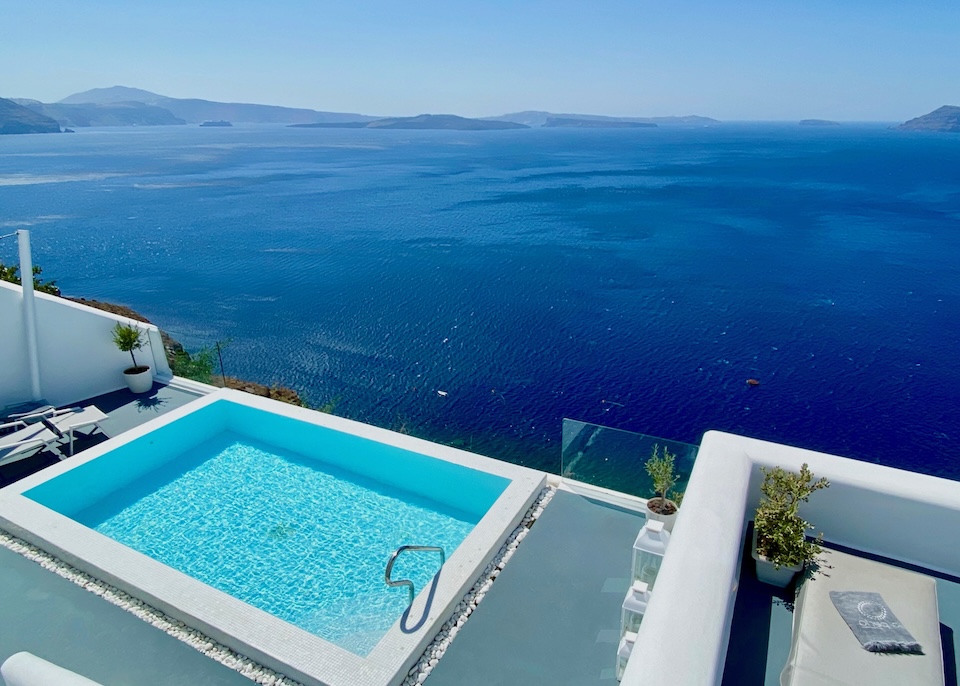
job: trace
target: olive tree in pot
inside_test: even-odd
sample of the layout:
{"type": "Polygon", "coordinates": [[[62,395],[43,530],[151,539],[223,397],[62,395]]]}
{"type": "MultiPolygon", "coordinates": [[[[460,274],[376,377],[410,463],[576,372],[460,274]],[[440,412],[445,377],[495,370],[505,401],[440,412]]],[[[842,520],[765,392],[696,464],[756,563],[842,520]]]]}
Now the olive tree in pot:
{"type": "Polygon", "coordinates": [[[830,485],[825,477],[815,481],[808,466],[805,462],[798,473],[790,472],[780,467],[769,469],[761,467],[764,479],[761,489],[763,497],[755,513],[752,554],[756,562],[757,577],[760,581],[783,588],[790,584],[795,574],[803,570],[806,564],[815,562],[821,551],[822,533],[816,539],[808,540],[806,533],[814,527],[799,515],[800,504],[808,501],[811,494],[830,485]]]}
{"type": "Polygon", "coordinates": [[[670,497],[679,499],[678,495],[671,492],[678,479],[675,469],[675,457],[665,445],[660,455],[660,444],[655,444],[650,457],[644,466],[654,485],[655,497],[648,499],[646,506],[647,518],[662,521],[666,530],[672,532],[679,508],[679,503],[670,497]]]}
{"type": "Polygon", "coordinates": [[[134,393],[146,393],[152,388],[153,378],[150,366],[139,365],[136,360],[133,351],[142,349],[146,343],[145,332],[137,326],[118,322],[113,330],[113,341],[119,350],[130,353],[133,366],[123,370],[124,377],[129,388],[134,393]]]}

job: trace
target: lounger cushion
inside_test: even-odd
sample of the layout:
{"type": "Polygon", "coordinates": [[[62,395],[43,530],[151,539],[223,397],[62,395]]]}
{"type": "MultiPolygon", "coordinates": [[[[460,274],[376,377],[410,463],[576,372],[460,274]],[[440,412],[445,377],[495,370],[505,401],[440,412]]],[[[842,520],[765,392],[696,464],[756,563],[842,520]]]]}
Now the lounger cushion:
{"type": "Polygon", "coordinates": [[[0,673],[7,686],[101,686],[100,684],[38,657],[28,652],[20,652],[11,656],[0,665],[0,673]]]}
{"type": "Polygon", "coordinates": [[[936,584],[934,579],[914,572],[824,548],[822,572],[803,584],[796,601],[793,622],[793,636],[789,659],[781,675],[781,686],[832,686],[869,684],[873,686],[886,685],[941,686],[945,683],[940,639],[936,584]],[[829,591],[867,591],[879,593],[903,625],[922,646],[925,655],[902,655],[871,653],[864,649],[829,598],[829,591]]]}

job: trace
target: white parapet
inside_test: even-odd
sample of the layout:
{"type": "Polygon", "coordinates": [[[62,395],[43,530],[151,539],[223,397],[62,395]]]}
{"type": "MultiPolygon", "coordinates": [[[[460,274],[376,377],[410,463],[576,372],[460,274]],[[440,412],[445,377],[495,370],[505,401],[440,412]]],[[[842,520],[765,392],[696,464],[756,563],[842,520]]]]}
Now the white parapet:
{"type": "MultiPolygon", "coordinates": [[[[133,323],[146,331],[149,344],[136,354],[153,369],[155,378],[166,380],[172,377],[157,327],[106,312],[43,293],[35,293],[36,347],[39,370],[41,396],[52,405],[63,405],[125,387],[122,370],[130,366],[130,354],[119,351],[112,342],[112,330],[117,322],[133,323]]],[[[23,332],[26,324],[22,306],[22,288],[18,285],[0,281],[0,409],[35,398],[31,386],[28,342],[23,332]]]]}
{"type": "Polygon", "coordinates": [[[704,437],[674,531],[622,682],[626,686],[665,682],[678,686],[707,686],[721,683],[738,582],[744,535],[760,497],[761,466],[780,466],[796,472],[806,462],[817,477],[826,476],[832,486],[816,493],[800,512],[830,542],[952,575],[960,573],[960,546],[944,543],[943,534],[960,530],[960,483],[845,458],[719,432],[708,432],[704,437]]]}

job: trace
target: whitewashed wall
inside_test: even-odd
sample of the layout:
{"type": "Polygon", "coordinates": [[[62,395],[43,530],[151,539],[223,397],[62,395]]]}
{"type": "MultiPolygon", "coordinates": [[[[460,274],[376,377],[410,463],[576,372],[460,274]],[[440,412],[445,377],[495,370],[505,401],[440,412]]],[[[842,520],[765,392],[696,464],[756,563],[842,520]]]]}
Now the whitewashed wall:
{"type": "MultiPolygon", "coordinates": [[[[136,353],[138,363],[150,365],[157,379],[169,380],[171,375],[157,327],[132,320],[42,293],[35,293],[41,389],[43,398],[49,403],[60,406],[126,387],[122,371],[130,365],[130,354],[119,351],[112,342],[112,330],[117,322],[134,323],[147,331],[149,344],[136,353]]],[[[21,307],[22,291],[18,285],[0,282],[0,409],[31,400],[26,340],[21,307]]]]}
{"type": "Polygon", "coordinates": [[[828,541],[955,575],[960,573],[960,483],[830,455],[718,432],[708,432],[704,438],[651,600],[622,682],[623,686],[665,682],[678,686],[707,686],[721,682],[739,575],[743,536],[760,498],[761,466],[781,466],[796,472],[805,461],[817,477],[826,476],[832,486],[816,493],[800,511],[828,541]]]}
{"type": "Polygon", "coordinates": [[[19,399],[27,400],[30,396],[30,378],[27,359],[20,288],[0,282],[0,410],[19,399]]]}

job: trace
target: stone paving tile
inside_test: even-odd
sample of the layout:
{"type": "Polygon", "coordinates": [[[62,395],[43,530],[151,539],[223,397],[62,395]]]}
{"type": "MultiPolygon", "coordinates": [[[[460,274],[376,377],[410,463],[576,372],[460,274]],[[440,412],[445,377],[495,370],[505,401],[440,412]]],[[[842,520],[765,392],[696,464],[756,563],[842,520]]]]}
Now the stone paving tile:
{"type": "Polygon", "coordinates": [[[110,603],[14,552],[0,547],[0,585],[3,601],[0,606],[0,662],[16,652],[26,651],[108,686],[132,685],[143,686],[178,686],[184,684],[201,684],[212,686],[250,686],[253,682],[237,672],[209,658],[182,642],[110,603]]]}
{"type": "Polygon", "coordinates": [[[616,686],[614,671],[620,610],[630,572],[632,544],[644,521],[643,515],[592,501],[569,492],[559,490],[489,592],[426,681],[426,686],[616,686]]]}

